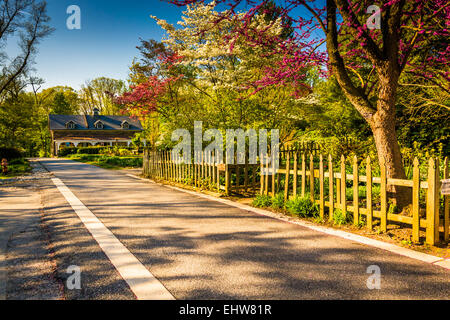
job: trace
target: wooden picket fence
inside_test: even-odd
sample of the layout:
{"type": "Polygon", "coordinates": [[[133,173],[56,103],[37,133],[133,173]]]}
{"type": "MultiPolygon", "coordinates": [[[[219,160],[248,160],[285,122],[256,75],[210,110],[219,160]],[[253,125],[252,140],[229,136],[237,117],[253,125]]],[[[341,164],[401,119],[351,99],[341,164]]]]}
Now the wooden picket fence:
{"type": "MultiPolygon", "coordinates": [[[[262,170],[269,173],[261,183],[261,194],[273,196],[283,191],[285,200],[298,196],[303,197],[308,196],[312,202],[318,204],[321,218],[333,221],[333,214],[339,209],[343,215],[352,214],[354,225],[360,225],[361,217],[365,217],[367,229],[373,230],[375,220],[379,220],[381,231],[386,232],[388,223],[393,222],[412,226],[412,239],[415,243],[420,241],[420,229],[426,229],[426,243],[434,245],[439,242],[439,234],[442,233],[444,242],[449,241],[449,196],[443,196],[444,204],[442,210],[440,204],[441,198],[440,191],[441,185],[439,164],[438,160],[430,158],[428,162],[428,171],[426,179],[421,180],[419,160],[415,158],[413,170],[413,176],[412,180],[394,179],[388,179],[386,173],[386,167],[383,163],[379,165],[380,177],[373,177],[373,167],[370,158],[365,161],[365,165],[358,163],[358,158],[354,158],[352,164],[352,173],[347,173],[348,164],[345,158],[341,158],[338,167],[334,168],[334,162],[330,155],[327,160],[320,154],[317,158],[313,155],[300,154],[295,150],[290,150],[286,153],[285,162],[281,164],[280,169],[275,170],[267,164],[262,170]],[[410,187],[412,194],[411,217],[389,211],[388,193],[388,186],[410,187]],[[379,201],[374,202],[373,193],[374,185],[379,185],[379,201]],[[360,199],[360,186],[366,186],[365,199],[360,199]],[[353,199],[349,200],[347,190],[352,189],[353,199]],[[425,194],[424,201],[420,201],[421,189],[425,194]],[[284,185],[280,185],[280,176],[284,177],[284,185]],[[360,167],[365,171],[365,175],[360,175],[360,167]],[[351,187],[347,187],[350,180],[351,187]]],[[[448,157],[444,161],[443,179],[448,179],[448,157]]]]}
{"type": "MultiPolygon", "coordinates": [[[[321,218],[333,221],[336,210],[340,210],[343,215],[351,215],[355,225],[361,224],[363,218],[368,229],[373,230],[375,224],[379,222],[380,230],[386,233],[388,224],[397,223],[412,226],[412,241],[420,242],[420,231],[425,230],[426,242],[433,245],[439,242],[441,232],[444,241],[448,243],[450,230],[449,203],[449,196],[443,196],[444,204],[442,210],[440,204],[441,175],[439,162],[431,157],[428,162],[428,173],[421,177],[419,161],[415,158],[412,179],[387,179],[385,165],[372,164],[369,158],[363,163],[358,163],[356,156],[352,161],[350,173],[348,161],[343,157],[336,162],[329,156],[327,160],[315,150],[312,155],[306,153],[312,150],[281,148],[280,153],[280,168],[276,170],[269,165],[269,161],[262,162],[258,160],[258,164],[233,165],[217,164],[213,156],[200,153],[201,162],[197,165],[193,161],[189,164],[183,163],[178,159],[173,159],[171,151],[144,151],[144,176],[156,180],[169,181],[224,193],[227,194],[254,195],[258,193],[272,196],[283,191],[285,200],[295,197],[309,197],[313,202],[318,204],[321,218]],[[398,186],[410,188],[412,193],[411,215],[407,216],[389,211],[388,186],[398,186]],[[360,197],[360,187],[365,187],[365,197],[360,197]],[[379,177],[374,176],[374,167],[379,167],[379,177]],[[379,189],[379,197],[374,200],[375,188],[379,189]],[[347,192],[352,190],[353,199],[349,199],[347,192]]],[[[449,179],[448,158],[446,158],[441,178],[449,179]]]]}
{"type": "Polygon", "coordinates": [[[233,194],[246,195],[254,195],[260,191],[260,166],[256,164],[231,165],[217,164],[213,155],[209,155],[203,152],[199,153],[198,157],[202,161],[196,165],[194,162],[194,157],[192,157],[191,163],[186,164],[179,159],[175,159],[170,151],[151,151],[147,150],[144,152],[143,171],[144,176],[152,179],[168,181],[192,186],[198,188],[214,191],[223,192],[227,195],[233,194]]]}

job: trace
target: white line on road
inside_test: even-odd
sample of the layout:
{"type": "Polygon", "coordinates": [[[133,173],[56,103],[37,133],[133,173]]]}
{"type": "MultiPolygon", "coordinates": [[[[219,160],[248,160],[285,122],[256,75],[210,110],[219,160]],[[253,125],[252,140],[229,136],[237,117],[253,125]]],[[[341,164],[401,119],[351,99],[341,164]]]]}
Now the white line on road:
{"type": "Polygon", "coordinates": [[[53,178],[52,181],[71,206],[82,222],[97,242],[103,251],[139,300],[174,300],[174,298],[170,293],[154,276],[114,235],[69,189],[60,179],[53,178]]]}

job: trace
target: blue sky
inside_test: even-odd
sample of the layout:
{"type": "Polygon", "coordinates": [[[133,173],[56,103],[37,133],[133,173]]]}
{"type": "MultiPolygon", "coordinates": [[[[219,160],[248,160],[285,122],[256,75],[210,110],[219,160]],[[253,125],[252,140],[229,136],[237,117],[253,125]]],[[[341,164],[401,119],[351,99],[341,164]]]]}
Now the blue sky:
{"type": "MultiPolygon", "coordinates": [[[[133,57],[140,55],[136,47],[139,43],[139,38],[161,40],[164,34],[162,30],[150,16],[151,14],[174,24],[179,21],[184,9],[160,0],[47,0],[48,6],[48,14],[51,18],[51,24],[56,30],[52,35],[42,41],[35,62],[36,75],[45,80],[44,88],[60,85],[70,86],[77,90],[87,80],[96,78],[101,76],[126,80],[133,57]],[[65,12],[70,5],[78,5],[81,10],[81,30],[69,30],[66,26],[66,22],[70,15],[65,12]]],[[[18,50],[10,40],[7,47],[7,52],[11,58],[18,50]]],[[[248,9],[248,5],[243,5],[242,10],[248,9]]],[[[299,14],[304,14],[303,10],[299,10],[299,14]]],[[[223,4],[218,10],[224,9],[223,4]]]]}
{"type": "MultiPolygon", "coordinates": [[[[148,16],[154,15],[173,23],[177,22],[181,16],[182,8],[157,0],[47,0],[48,6],[48,13],[52,20],[51,24],[56,30],[51,36],[47,38],[40,44],[35,66],[37,75],[46,80],[45,87],[60,85],[67,85],[77,89],[87,80],[102,76],[125,80],[133,57],[138,56],[138,51],[135,47],[139,44],[139,38],[160,40],[163,35],[162,29],[148,16]],[[69,16],[66,12],[69,5],[78,5],[81,10],[81,30],[67,30],[66,21],[69,16]]],[[[12,57],[16,50],[14,46],[9,45],[8,52],[12,57]]]]}

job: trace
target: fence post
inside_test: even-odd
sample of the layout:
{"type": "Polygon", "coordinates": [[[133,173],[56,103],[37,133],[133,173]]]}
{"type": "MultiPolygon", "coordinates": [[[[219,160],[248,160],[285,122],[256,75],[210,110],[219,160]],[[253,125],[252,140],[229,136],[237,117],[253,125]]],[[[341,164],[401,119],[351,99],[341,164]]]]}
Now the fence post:
{"type": "Polygon", "coordinates": [[[266,172],[265,179],[265,188],[266,186],[265,195],[268,196],[269,194],[269,165],[270,160],[269,156],[266,156],[266,167],[265,174],[266,172]]]}
{"type": "Polygon", "coordinates": [[[346,160],[344,156],[342,154],[341,159],[341,207],[342,213],[345,217],[347,213],[346,193],[346,160]]]}
{"type": "Polygon", "coordinates": [[[304,151],[302,154],[302,178],[301,195],[303,199],[305,197],[306,187],[306,156],[304,151]]]}
{"type": "Polygon", "coordinates": [[[334,209],[334,174],[332,158],[331,153],[328,158],[329,166],[329,221],[331,222],[333,221],[334,209]]]}
{"type": "Polygon", "coordinates": [[[263,195],[264,193],[264,163],[262,154],[261,153],[260,160],[260,183],[261,187],[260,194],[263,195]]]}
{"type": "Polygon", "coordinates": [[[373,183],[372,172],[371,160],[369,156],[367,159],[366,172],[366,176],[367,180],[366,185],[366,193],[367,211],[366,216],[367,224],[367,228],[370,230],[374,229],[373,228],[373,212],[372,191],[372,187],[373,183]]]}
{"type": "Polygon", "coordinates": [[[272,175],[271,179],[272,183],[272,192],[274,197],[275,195],[275,194],[278,190],[276,185],[276,181],[277,173],[275,166],[275,157],[276,157],[275,153],[273,153],[272,158],[272,175]]]}
{"type": "Polygon", "coordinates": [[[294,164],[293,168],[294,172],[293,181],[293,196],[294,198],[297,197],[298,179],[298,150],[296,150],[294,154],[294,164]]]}
{"type": "Polygon", "coordinates": [[[324,209],[325,205],[324,192],[324,171],[323,156],[324,155],[320,154],[319,177],[320,191],[320,202],[319,207],[321,220],[322,219],[324,218],[324,209]]]}
{"type": "Polygon", "coordinates": [[[228,197],[230,190],[230,168],[228,164],[226,164],[225,167],[225,193],[228,197]]]}
{"type": "Polygon", "coordinates": [[[381,184],[380,190],[381,208],[381,222],[380,227],[382,232],[387,232],[387,182],[386,163],[384,157],[382,157],[380,162],[381,184]]]}
{"type": "Polygon", "coordinates": [[[433,158],[429,158],[428,179],[427,207],[427,221],[426,238],[426,242],[431,245],[436,245],[439,241],[439,202],[440,198],[439,193],[439,162],[433,158]]]}
{"type": "Polygon", "coordinates": [[[314,194],[314,157],[311,153],[310,156],[310,199],[314,204],[315,199],[314,194]]]}
{"type": "Polygon", "coordinates": [[[358,159],[356,155],[355,155],[353,163],[353,209],[354,225],[358,225],[359,223],[359,218],[360,214],[359,209],[359,176],[358,159]]]}
{"type": "Polygon", "coordinates": [[[412,238],[413,242],[419,243],[420,239],[420,222],[419,207],[420,185],[420,174],[419,161],[417,157],[414,159],[413,176],[413,186],[412,193],[413,191],[412,204],[413,226],[412,238]]]}
{"type": "MultiPolygon", "coordinates": [[[[286,168],[285,181],[284,198],[286,202],[289,198],[289,187],[290,169],[290,152],[288,151],[286,158],[286,168]]],[[[275,195],[274,193],[273,195],[275,195]]]]}
{"type": "MultiPolygon", "coordinates": [[[[450,225],[450,196],[446,195],[444,197],[444,241],[447,242],[449,241],[450,225]]],[[[446,157],[444,161],[444,173],[443,177],[445,181],[447,179],[449,178],[448,165],[448,157],[446,157]]]]}

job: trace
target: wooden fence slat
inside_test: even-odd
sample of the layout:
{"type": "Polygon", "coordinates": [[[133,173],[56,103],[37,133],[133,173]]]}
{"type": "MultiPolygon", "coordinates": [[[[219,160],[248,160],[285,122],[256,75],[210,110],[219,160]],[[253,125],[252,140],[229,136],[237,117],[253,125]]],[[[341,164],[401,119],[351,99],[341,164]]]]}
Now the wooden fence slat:
{"type": "Polygon", "coordinates": [[[304,152],[302,155],[302,178],[301,193],[301,197],[303,198],[305,197],[306,189],[306,156],[304,152]]]}
{"type": "Polygon", "coordinates": [[[420,207],[419,209],[420,189],[420,174],[419,161],[417,157],[414,160],[413,175],[412,204],[413,226],[412,238],[413,242],[418,243],[420,240],[420,217],[419,213],[420,207]]]}
{"type": "MultiPolygon", "coordinates": [[[[444,241],[447,242],[449,241],[450,225],[450,196],[445,194],[444,199],[444,224],[443,222],[444,228],[444,241]]],[[[449,160],[447,156],[444,161],[444,170],[443,179],[445,180],[449,178],[449,160]]]]}
{"type": "Polygon", "coordinates": [[[265,195],[268,196],[269,194],[269,164],[270,160],[269,156],[266,156],[266,168],[265,174],[266,172],[265,178],[265,182],[266,190],[265,195]]]}
{"type": "Polygon", "coordinates": [[[367,229],[372,230],[373,228],[373,213],[372,192],[372,187],[373,183],[372,178],[372,170],[371,161],[370,157],[367,158],[366,171],[366,175],[367,179],[366,184],[366,194],[367,210],[366,215],[367,225],[367,229]]]}
{"type": "Polygon", "coordinates": [[[342,214],[345,216],[347,213],[346,192],[346,160],[344,156],[342,156],[341,159],[341,206],[342,214]]]}
{"type": "Polygon", "coordinates": [[[353,163],[353,209],[354,225],[358,225],[359,223],[359,214],[360,216],[359,207],[359,176],[358,159],[356,155],[355,155],[353,163]]]}
{"type": "Polygon", "coordinates": [[[310,199],[314,204],[315,199],[314,190],[314,157],[311,153],[310,156],[310,199]]]}
{"type": "Polygon", "coordinates": [[[380,228],[382,232],[387,232],[387,178],[386,167],[386,163],[384,158],[382,158],[380,162],[381,183],[380,187],[380,191],[381,209],[380,207],[381,215],[381,221],[380,228]]]}
{"type": "Polygon", "coordinates": [[[293,197],[295,198],[297,197],[298,179],[298,151],[295,151],[294,156],[294,163],[293,168],[294,172],[293,181],[293,197]]]}
{"type": "Polygon", "coordinates": [[[260,183],[261,187],[260,190],[260,194],[263,195],[265,193],[264,178],[263,174],[264,170],[264,164],[263,157],[261,154],[260,159],[260,183]]]}
{"type": "Polygon", "coordinates": [[[429,158],[428,179],[427,207],[427,219],[426,238],[426,242],[431,245],[436,245],[439,241],[439,183],[439,162],[433,158],[429,158]]]}
{"type": "Polygon", "coordinates": [[[332,157],[330,154],[328,159],[329,159],[328,163],[329,169],[329,221],[332,222],[334,218],[334,174],[332,157]]]}
{"type": "Polygon", "coordinates": [[[246,155],[245,159],[244,174],[244,192],[246,193],[248,192],[249,182],[249,171],[248,162],[248,158],[246,155]]]}
{"type": "Polygon", "coordinates": [[[288,151],[286,159],[286,168],[285,181],[284,198],[286,202],[289,198],[289,189],[290,165],[290,154],[288,151]]]}
{"type": "Polygon", "coordinates": [[[319,203],[320,216],[323,220],[324,217],[325,202],[324,187],[324,169],[323,156],[324,155],[320,154],[319,177],[320,189],[320,205],[319,203]]]}
{"type": "Polygon", "coordinates": [[[272,195],[275,196],[275,195],[278,191],[278,189],[276,185],[276,167],[275,169],[276,155],[274,154],[273,153],[271,161],[272,165],[272,174],[271,178],[272,190],[272,195]]]}

